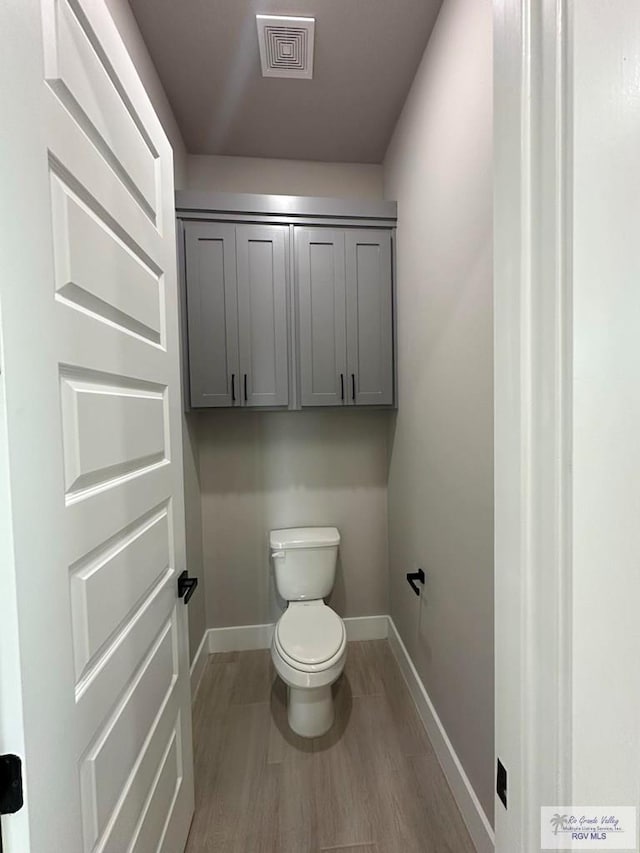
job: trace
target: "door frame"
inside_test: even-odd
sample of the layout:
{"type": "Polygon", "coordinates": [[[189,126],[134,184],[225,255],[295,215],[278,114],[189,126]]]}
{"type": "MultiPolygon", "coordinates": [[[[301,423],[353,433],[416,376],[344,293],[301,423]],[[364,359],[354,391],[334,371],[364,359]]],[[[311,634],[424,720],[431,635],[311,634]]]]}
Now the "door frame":
{"type": "MultiPolygon", "coordinates": [[[[18,609],[16,579],[14,568],[13,523],[9,469],[9,445],[7,432],[4,382],[1,377],[4,361],[2,343],[2,329],[0,316],[0,754],[10,753],[25,756],[20,659],[18,636],[18,609]]],[[[3,841],[9,844],[28,840],[29,834],[27,809],[23,808],[9,818],[0,818],[0,853],[3,849],[3,841]]]]}
{"type": "Polygon", "coordinates": [[[571,441],[572,369],[572,327],[571,188],[572,166],[571,111],[570,0],[494,0],[494,209],[495,551],[495,751],[508,773],[508,810],[496,796],[495,817],[496,851],[537,850],[540,844],[540,806],[571,803],[572,674],[571,441]]]}

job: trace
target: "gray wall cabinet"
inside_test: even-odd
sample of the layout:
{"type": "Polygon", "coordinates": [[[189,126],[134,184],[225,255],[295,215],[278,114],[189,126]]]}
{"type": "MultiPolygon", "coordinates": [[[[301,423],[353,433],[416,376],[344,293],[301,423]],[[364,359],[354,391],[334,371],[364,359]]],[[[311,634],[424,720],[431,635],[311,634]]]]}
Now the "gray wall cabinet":
{"type": "Polygon", "coordinates": [[[191,405],[195,407],[227,407],[236,404],[239,399],[240,368],[239,363],[236,252],[235,225],[192,222],[185,227],[185,277],[187,285],[188,349],[191,405]]]}
{"type": "Polygon", "coordinates": [[[176,194],[184,296],[186,377],[191,407],[301,408],[323,406],[359,406],[392,407],[396,404],[393,258],[396,206],[393,202],[350,202],[343,200],[197,193],[190,191],[176,194]]]}
{"type": "Polygon", "coordinates": [[[349,376],[349,399],[356,405],[392,405],[394,400],[393,301],[391,255],[391,236],[389,231],[365,229],[346,231],[345,236],[347,328],[347,368],[349,376]]]}
{"type": "Polygon", "coordinates": [[[192,407],[286,407],[289,399],[288,362],[287,280],[288,228],[281,225],[237,225],[212,222],[190,222],[185,224],[185,273],[187,304],[189,373],[192,407]]]}
{"type": "Polygon", "coordinates": [[[254,407],[278,407],[287,405],[289,394],[287,298],[287,284],[288,228],[280,225],[237,225],[236,230],[239,346],[243,404],[254,407]]]}
{"type": "Polygon", "coordinates": [[[298,228],[294,231],[299,325],[300,395],[302,406],[370,405],[388,406],[394,403],[393,303],[391,252],[391,235],[388,230],[307,228],[298,228]]]}
{"type": "Polygon", "coordinates": [[[299,327],[298,335],[299,345],[300,401],[302,406],[343,405],[347,400],[346,310],[345,263],[345,231],[322,228],[296,228],[294,232],[296,262],[295,273],[297,288],[299,327]]]}

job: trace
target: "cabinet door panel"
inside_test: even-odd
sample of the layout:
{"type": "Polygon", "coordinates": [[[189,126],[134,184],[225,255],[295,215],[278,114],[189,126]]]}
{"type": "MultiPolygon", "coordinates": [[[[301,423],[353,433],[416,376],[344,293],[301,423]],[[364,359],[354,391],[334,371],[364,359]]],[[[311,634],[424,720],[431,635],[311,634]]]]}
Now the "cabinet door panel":
{"type": "Polygon", "coordinates": [[[391,246],[391,234],[387,231],[363,229],[346,231],[347,344],[349,383],[349,403],[357,405],[393,405],[393,312],[391,246]]]}
{"type": "Polygon", "coordinates": [[[341,230],[295,228],[295,236],[299,331],[301,400],[302,406],[343,405],[347,392],[344,239],[344,234],[341,230]]]}
{"type": "Polygon", "coordinates": [[[236,231],[238,282],[239,345],[243,403],[248,406],[287,406],[289,393],[288,368],[287,281],[286,275],[288,232],[287,226],[238,225],[236,231]]]}
{"type": "Polygon", "coordinates": [[[185,247],[191,405],[195,407],[232,407],[234,395],[238,400],[239,376],[236,275],[235,229],[233,225],[214,223],[189,223],[185,223],[185,247]]]}

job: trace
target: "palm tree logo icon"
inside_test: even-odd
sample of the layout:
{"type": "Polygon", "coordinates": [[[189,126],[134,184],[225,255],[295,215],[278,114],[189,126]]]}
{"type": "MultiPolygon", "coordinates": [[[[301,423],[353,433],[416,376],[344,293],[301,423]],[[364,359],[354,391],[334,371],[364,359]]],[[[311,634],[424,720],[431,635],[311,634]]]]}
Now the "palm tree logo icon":
{"type": "Polygon", "coordinates": [[[556,813],[550,820],[551,825],[554,827],[554,835],[557,835],[560,828],[564,828],[566,821],[568,821],[568,815],[565,814],[563,815],[556,813]]]}

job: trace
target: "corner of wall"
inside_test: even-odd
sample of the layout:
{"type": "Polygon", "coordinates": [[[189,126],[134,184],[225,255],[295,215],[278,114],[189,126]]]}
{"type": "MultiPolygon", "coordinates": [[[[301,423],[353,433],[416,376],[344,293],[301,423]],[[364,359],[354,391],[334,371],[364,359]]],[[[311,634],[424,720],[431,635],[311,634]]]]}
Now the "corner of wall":
{"type": "Polygon", "coordinates": [[[187,150],[175,116],[143,38],[128,0],[104,0],[128,52],[172,147],[174,162],[174,181],[176,190],[186,186],[187,176],[187,150]]]}
{"type": "Polygon", "coordinates": [[[493,818],[494,659],[493,650],[493,317],[492,294],[492,0],[445,0],[391,140],[384,162],[385,194],[398,200],[397,264],[399,409],[389,439],[389,526],[391,615],[426,691],[488,817],[493,818]],[[418,601],[408,587],[404,574],[422,565],[428,578],[424,593],[418,601]]]}
{"type": "Polygon", "coordinates": [[[185,517],[186,552],[187,567],[190,574],[199,578],[199,587],[189,603],[189,636],[190,658],[193,661],[206,631],[206,580],[203,569],[203,547],[199,458],[197,431],[197,414],[185,413],[182,420],[185,517]]]}
{"type": "MultiPolygon", "coordinates": [[[[176,188],[185,187],[187,179],[187,154],[185,144],[166,94],[143,39],[128,0],[105,0],[112,17],[172,147],[174,164],[174,184],[176,188]]],[[[183,432],[183,449],[186,549],[187,566],[191,574],[200,577],[200,587],[189,604],[189,633],[190,659],[193,661],[204,636],[206,625],[204,579],[202,569],[202,535],[197,444],[193,420],[194,416],[184,415],[182,420],[183,432]]]]}

